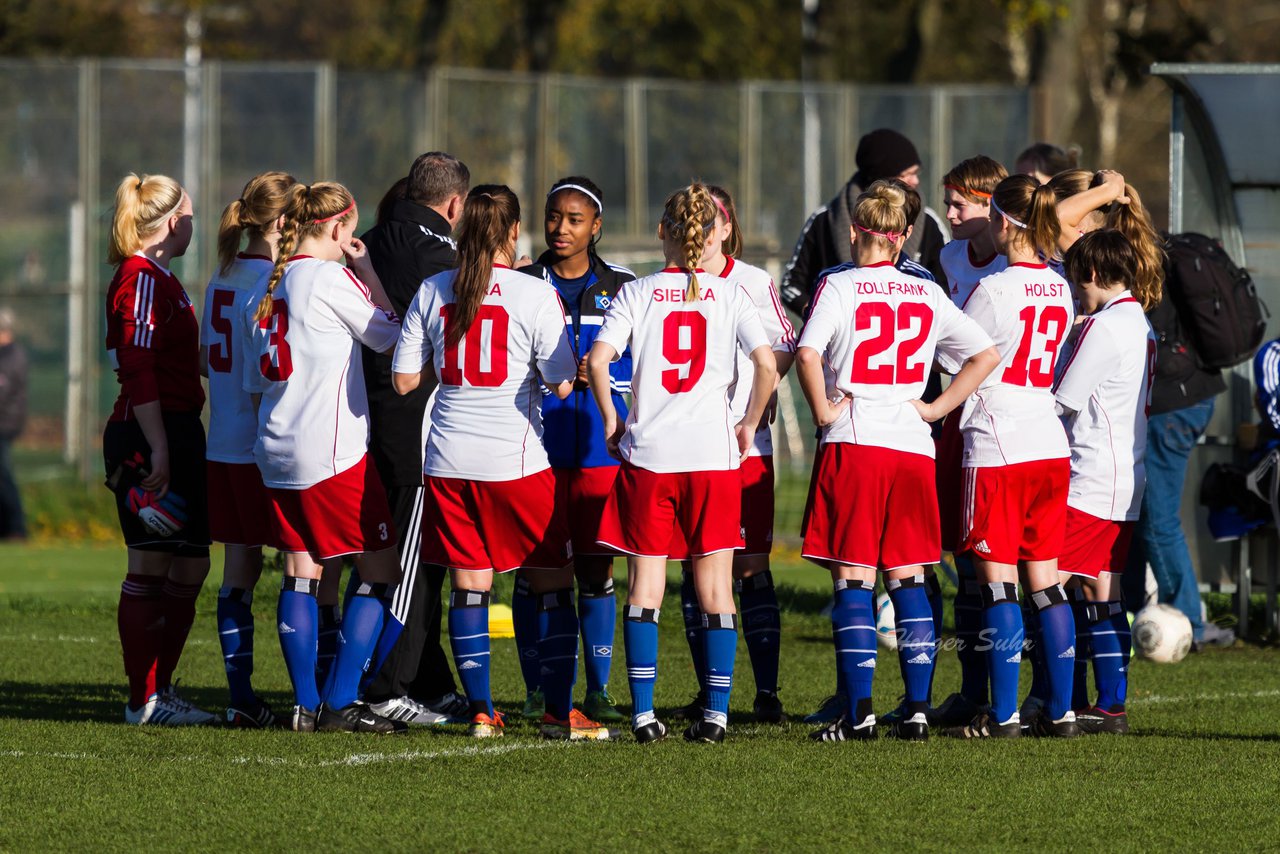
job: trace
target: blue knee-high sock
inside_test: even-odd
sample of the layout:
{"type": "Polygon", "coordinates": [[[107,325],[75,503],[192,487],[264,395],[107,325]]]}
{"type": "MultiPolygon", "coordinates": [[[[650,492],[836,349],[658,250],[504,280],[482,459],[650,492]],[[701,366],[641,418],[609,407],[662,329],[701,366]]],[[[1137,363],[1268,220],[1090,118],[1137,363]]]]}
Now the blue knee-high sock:
{"type": "Polygon", "coordinates": [[[511,603],[516,645],[521,671],[527,694],[539,690],[538,629],[538,601],[527,579],[522,575],[517,575],[511,603]]]}
{"type": "Polygon", "coordinates": [[[239,707],[253,704],[256,698],[251,682],[254,665],[254,626],[251,608],[253,590],[223,586],[220,590],[217,606],[217,620],[220,642],[229,689],[231,705],[239,707]]]}
{"type": "Polygon", "coordinates": [[[544,692],[546,713],[557,720],[567,721],[572,707],[573,686],[576,679],[579,626],[578,616],[574,608],[574,597],[572,587],[537,595],[539,628],[538,655],[540,663],[539,682],[544,692]]]}
{"type": "Polygon", "coordinates": [[[998,723],[1007,723],[1018,711],[1018,688],[1024,633],[1021,607],[1017,601],[1017,584],[995,582],[982,585],[984,629],[986,633],[984,641],[990,674],[992,700],[991,717],[998,723]]]}
{"type": "Polygon", "coordinates": [[[1076,628],[1076,654],[1073,676],[1072,709],[1082,710],[1090,707],[1088,680],[1088,667],[1092,657],[1092,628],[1086,595],[1083,589],[1077,587],[1067,590],[1076,628]]]}
{"type": "Polygon", "coordinates": [[[647,609],[628,604],[624,610],[624,643],[629,685],[633,701],[633,728],[644,726],[655,720],[653,699],[657,668],[659,609],[647,609]]]}
{"type": "Polygon", "coordinates": [[[894,607],[900,666],[904,682],[908,712],[913,715],[926,712],[936,653],[936,640],[933,617],[923,576],[916,575],[900,579],[886,579],[885,586],[894,607]]]}
{"type": "Polygon", "coordinates": [[[698,603],[692,571],[687,568],[683,570],[680,591],[682,612],[686,639],[690,652],[700,693],[706,693],[705,679],[707,668],[703,635],[704,628],[703,615],[698,603]]]}
{"type": "Polygon", "coordinates": [[[398,641],[404,629],[404,624],[394,614],[390,608],[385,616],[383,627],[374,651],[371,665],[362,682],[362,689],[375,678],[398,641]]]}
{"type": "Polygon", "coordinates": [[[320,698],[316,680],[318,613],[316,598],[319,580],[285,576],[277,606],[277,628],[283,655],[294,690],[296,704],[313,712],[318,709],[320,698]]]}
{"type": "Polygon", "coordinates": [[[325,605],[319,607],[317,670],[317,685],[322,686],[327,684],[338,651],[341,619],[338,605],[325,605]]]}
{"type": "Polygon", "coordinates": [[[585,661],[584,666],[588,692],[605,690],[610,677],[617,611],[614,581],[610,578],[600,583],[579,585],[578,608],[585,661]]]}
{"type": "Polygon", "coordinates": [[[324,699],[330,708],[339,709],[359,700],[359,684],[369,665],[390,605],[390,595],[394,590],[394,585],[362,582],[345,608],[338,637],[338,650],[324,690],[324,699]]]}
{"type": "Polygon", "coordinates": [[[453,590],[449,599],[448,624],[451,648],[457,672],[464,691],[471,704],[470,714],[485,714],[492,717],[494,713],[490,688],[490,650],[489,615],[490,593],[486,591],[453,590]]]}
{"type": "Polygon", "coordinates": [[[1027,696],[1047,700],[1050,692],[1048,667],[1044,654],[1044,644],[1041,632],[1040,613],[1030,600],[1024,600],[1022,604],[1025,630],[1024,655],[1030,658],[1032,674],[1032,682],[1027,696]]]}
{"type": "Polygon", "coordinates": [[[859,724],[871,713],[871,694],[876,662],[877,647],[874,605],[874,588],[872,584],[859,581],[836,580],[834,587],[835,603],[832,612],[832,624],[838,672],[845,691],[846,713],[851,723],[859,724]]]}
{"type": "Polygon", "coordinates": [[[980,633],[984,625],[982,587],[976,578],[976,572],[971,558],[966,554],[954,556],[959,576],[959,583],[954,602],[954,617],[957,641],[957,655],[961,669],[961,694],[976,705],[986,705],[989,701],[989,673],[986,652],[982,647],[980,633]]]}
{"type": "Polygon", "coordinates": [[[707,666],[706,681],[707,704],[704,710],[704,720],[727,728],[727,716],[732,685],[737,641],[738,618],[736,614],[706,614],[704,618],[704,628],[703,635],[707,666]]]}
{"type": "Polygon", "coordinates": [[[757,692],[777,693],[778,687],[781,623],[780,610],[773,578],[771,571],[766,571],[737,582],[739,592],[741,623],[754,677],[757,692]]]}
{"type": "Polygon", "coordinates": [[[1047,694],[1037,695],[1046,701],[1045,711],[1051,720],[1061,720],[1072,707],[1072,697],[1076,652],[1076,630],[1074,618],[1065,591],[1059,583],[1042,590],[1033,592],[1028,598],[1037,616],[1040,637],[1037,642],[1046,676],[1047,694]]]}
{"type": "Polygon", "coordinates": [[[938,645],[942,643],[944,623],[944,601],[940,584],[936,572],[930,571],[925,573],[925,586],[934,625],[935,651],[935,666],[930,672],[930,680],[928,694],[928,702],[932,704],[932,694],[933,680],[936,674],[936,652],[938,645]]]}
{"type": "Polygon", "coordinates": [[[1127,692],[1127,671],[1131,653],[1130,627],[1122,605],[1119,601],[1089,602],[1091,621],[1089,625],[1092,642],[1092,658],[1096,685],[1098,693],[1097,707],[1105,711],[1116,713],[1124,710],[1127,692]]]}

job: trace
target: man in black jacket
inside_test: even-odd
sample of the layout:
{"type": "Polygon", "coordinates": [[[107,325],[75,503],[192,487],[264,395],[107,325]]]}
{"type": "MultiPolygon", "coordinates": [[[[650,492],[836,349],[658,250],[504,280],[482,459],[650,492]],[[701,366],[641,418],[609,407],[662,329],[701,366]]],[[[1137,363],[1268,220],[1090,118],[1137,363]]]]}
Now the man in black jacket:
{"type": "MultiPolygon", "coordinates": [[[[859,195],[877,180],[898,178],[914,189],[919,185],[920,158],[914,144],[902,134],[890,129],[877,129],[860,138],[855,158],[858,169],[842,189],[828,204],[814,212],[804,226],[793,255],[784,272],[780,289],[781,298],[788,308],[801,317],[805,316],[819,274],[826,269],[853,261],[851,233],[852,213],[859,195]]],[[[937,214],[925,207],[915,221],[913,231],[903,248],[903,254],[928,269],[938,283],[947,281],[939,260],[940,251],[948,239],[937,214]]]]}
{"type": "MultiPolygon", "coordinates": [[[[468,704],[459,695],[441,643],[441,592],[445,568],[419,564],[421,510],[423,498],[423,426],[425,410],[432,388],[424,387],[400,397],[392,387],[392,356],[364,350],[363,361],[371,419],[370,454],[385,485],[398,534],[403,579],[393,599],[392,616],[377,650],[385,657],[365,691],[365,698],[381,715],[410,724],[442,723],[465,713],[468,704]]],[[[450,234],[460,218],[470,179],[468,168],[456,158],[440,151],[420,155],[411,167],[403,197],[379,206],[388,212],[362,237],[373,265],[396,312],[402,317],[425,279],[456,266],[456,248],[450,234]]]]}
{"type": "Polygon", "coordinates": [[[27,534],[19,490],[13,475],[10,451],[12,444],[22,432],[27,414],[27,382],[28,364],[25,350],[15,341],[13,312],[7,308],[0,308],[0,537],[9,540],[24,540],[27,534]]]}

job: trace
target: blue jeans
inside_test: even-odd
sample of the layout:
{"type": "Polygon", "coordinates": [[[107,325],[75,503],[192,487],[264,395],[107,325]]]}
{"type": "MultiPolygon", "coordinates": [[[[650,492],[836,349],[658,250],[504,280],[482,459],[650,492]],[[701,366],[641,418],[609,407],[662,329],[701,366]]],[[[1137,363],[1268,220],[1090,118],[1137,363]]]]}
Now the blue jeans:
{"type": "Polygon", "coordinates": [[[1144,563],[1150,563],[1159,589],[1158,602],[1172,604],[1191,620],[1195,639],[1200,641],[1203,635],[1198,584],[1181,523],[1180,508],[1190,455],[1213,415],[1215,401],[1211,398],[1186,408],[1149,417],[1146,456],[1146,484],[1141,515],[1133,544],[1130,564],[1135,570],[1144,563]]]}

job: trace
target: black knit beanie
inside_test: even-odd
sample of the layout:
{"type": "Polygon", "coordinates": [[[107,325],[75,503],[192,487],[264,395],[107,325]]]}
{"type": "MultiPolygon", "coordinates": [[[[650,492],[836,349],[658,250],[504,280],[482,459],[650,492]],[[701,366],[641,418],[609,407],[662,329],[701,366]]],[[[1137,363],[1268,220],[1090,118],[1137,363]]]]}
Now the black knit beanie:
{"type": "Polygon", "coordinates": [[[855,161],[864,187],[877,180],[895,177],[921,162],[917,150],[912,142],[900,133],[891,129],[881,128],[866,134],[860,139],[855,156],[855,161]]]}

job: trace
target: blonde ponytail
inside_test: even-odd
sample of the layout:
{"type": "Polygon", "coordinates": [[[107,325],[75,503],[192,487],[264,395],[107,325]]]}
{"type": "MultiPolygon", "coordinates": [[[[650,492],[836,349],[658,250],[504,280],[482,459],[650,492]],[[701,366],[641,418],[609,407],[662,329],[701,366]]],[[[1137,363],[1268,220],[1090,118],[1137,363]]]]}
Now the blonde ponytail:
{"type": "Polygon", "coordinates": [[[685,303],[699,301],[701,296],[699,283],[696,274],[709,230],[714,226],[717,210],[714,199],[706,186],[700,183],[694,183],[672,194],[665,203],[662,224],[665,234],[681,246],[682,268],[688,273],[689,279],[684,298],[685,303]]]}
{"type": "Polygon", "coordinates": [[[130,173],[121,180],[116,189],[111,231],[108,248],[108,264],[117,265],[141,249],[143,238],[157,231],[181,208],[185,193],[180,183],[164,175],[141,175],[130,173]]]}
{"type": "Polygon", "coordinates": [[[219,267],[223,275],[229,270],[240,248],[243,233],[246,229],[263,236],[282,214],[288,199],[288,189],[297,183],[293,176],[283,172],[273,171],[257,175],[246,184],[239,198],[228,205],[222,213],[217,240],[219,267]]]}
{"type": "Polygon", "coordinates": [[[254,319],[261,321],[269,318],[272,312],[273,294],[300,241],[308,237],[321,234],[327,224],[337,221],[342,222],[355,214],[354,200],[348,190],[339,183],[323,182],[311,185],[293,184],[286,189],[282,214],[284,218],[277,255],[265,294],[257,307],[254,319]]]}

